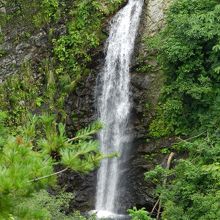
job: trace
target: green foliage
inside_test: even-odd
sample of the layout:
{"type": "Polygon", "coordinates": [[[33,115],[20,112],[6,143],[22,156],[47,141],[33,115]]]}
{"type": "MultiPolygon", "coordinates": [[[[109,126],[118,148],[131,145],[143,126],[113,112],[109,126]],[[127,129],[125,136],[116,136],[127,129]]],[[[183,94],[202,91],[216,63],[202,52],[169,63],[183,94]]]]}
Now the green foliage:
{"type": "Polygon", "coordinates": [[[34,23],[37,27],[40,27],[46,24],[48,24],[54,21],[54,22],[58,21],[58,20],[60,17],[59,2],[63,2],[62,1],[56,0],[41,0],[41,2],[39,8],[39,12],[35,15],[33,19],[34,23]]]}
{"type": "Polygon", "coordinates": [[[100,129],[100,124],[95,124],[77,133],[76,138],[68,139],[65,134],[65,126],[60,123],[56,123],[55,116],[46,115],[30,117],[26,125],[18,130],[16,135],[11,135],[5,126],[6,114],[2,112],[0,114],[0,131],[1,135],[0,162],[0,218],[6,219],[11,214],[16,217],[17,206],[20,209],[25,209],[21,213],[26,214],[27,207],[22,207],[21,202],[34,193],[49,186],[53,186],[56,182],[56,173],[54,173],[54,165],[64,165],[67,167],[62,172],[70,168],[76,171],[87,173],[95,168],[103,157],[98,150],[98,146],[96,142],[90,140],[92,135],[100,129]]]}
{"type": "MultiPolygon", "coordinates": [[[[220,155],[219,138],[214,136],[204,138],[200,138],[191,142],[184,141],[176,145],[176,149],[189,153],[189,158],[180,160],[175,167],[168,174],[176,178],[171,178],[167,186],[160,186],[159,191],[164,210],[163,215],[163,219],[168,219],[175,220],[173,219],[183,220],[187,219],[198,220],[219,219],[220,217],[219,205],[220,187],[219,183],[220,181],[220,163],[219,165],[220,155]]],[[[152,175],[151,172],[147,176],[152,175]]],[[[168,171],[165,171],[167,176],[168,171]]]]}
{"type": "Polygon", "coordinates": [[[219,75],[220,55],[219,44],[220,40],[219,27],[220,3],[216,0],[175,0],[171,6],[167,15],[167,25],[160,35],[153,39],[148,41],[153,49],[158,49],[159,56],[158,57],[166,78],[165,86],[162,90],[161,97],[157,112],[157,116],[150,126],[151,135],[158,137],[172,135],[185,135],[190,137],[174,145],[172,149],[178,152],[186,157],[174,162],[175,166],[168,170],[158,166],[153,170],[145,174],[145,177],[157,185],[157,194],[160,198],[163,210],[162,219],[177,220],[199,220],[220,219],[220,207],[219,203],[220,199],[220,179],[219,170],[220,153],[219,124],[220,104],[219,75]]]}
{"type": "Polygon", "coordinates": [[[145,174],[145,179],[148,180],[149,180],[155,184],[160,185],[162,185],[165,178],[167,178],[168,175],[170,175],[170,171],[165,169],[159,165],[157,165],[154,169],[146,173],[145,174]]]}
{"type": "Polygon", "coordinates": [[[5,121],[7,117],[7,113],[5,112],[0,111],[0,151],[5,143],[6,138],[7,136],[8,130],[9,129],[5,128],[5,121]]]}
{"type": "Polygon", "coordinates": [[[16,211],[15,212],[15,216],[22,216],[22,219],[40,219],[44,220],[51,219],[66,219],[64,220],[71,219],[71,218],[66,215],[65,212],[68,211],[69,207],[69,203],[74,197],[72,193],[69,193],[61,192],[56,195],[50,195],[46,190],[42,190],[38,192],[33,194],[32,197],[24,199],[21,204],[19,204],[16,211]]]}
{"type": "Polygon", "coordinates": [[[95,219],[92,215],[89,219],[84,217],[78,212],[67,214],[69,211],[69,204],[72,199],[74,199],[74,195],[71,193],[63,192],[63,190],[54,195],[49,194],[46,190],[42,190],[38,192],[33,194],[31,198],[27,198],[19,205],[18,206],[16,212],[16,216],[22,216],[22,219],[25,220],[34,219],[49,220],[95,220],[95,219]]]}
{"type": "MultiPolygon", "coordinates": [[[[125,0],[102,1],[90,0],[78,0],[70,2],[66,0],[35,0],[31,1],[25,0],[14,0],[4,2],[7,10],[7,14],[0,14],[5,18],[0,21],[0,26],[12,27],[23,26],[29,28],[27,36],[30,37],[36,26],[38,30],[42,27],[48,34],[48,48],[50,45],[49,58],[44,59],[39,66],[39,71],[35,69],[36,78],[31,71],[30,64],[25,67],[14,77],[9,77],[0,88],[1,92],[0,100],[3,104],[1,110],[10,111],[10,117],[9,122],[13,127],[24,123],[27,110],[38,109],[50,110],[54,113],[59,114],[64,122],[66,115],[64,108],[65,100],[69,93],[75,89],[78,83],[83,77],[90,72],[90,64],[94,51],[106,37],[103,33],[103,25],[107,17],[114,13],[125,0]],[[58,22],[64,24],[67,30],[65,35],[58,36],[54,31],[58,22]]],[[[18,43],[25,36],[20,36],[19,32],[15,39],[18,43]]],[[[0,51],[0,56],[4,56],[4,51],[0,51]]]]}
{"type": "Polygon", "coordinates": [[[180,0],[173,3],[167,15],[167,25],[165,29],[153,42],[152,47],[158,48],[159,56],[159,60],[164,70],[166,77],[166,82],[162,92],[160,103],[158,109],[158,116],[153,122],[150,129],[153,136],[165,136],[171,134],[188,134],[192,127],[197,129],[206,124],[203,120],[207,113],[212,113],[216,100],[219,95],[219,44],[220,40],[219,27],[219,22],[220,6],[218,1],[214,0],[209,1],[203,0],[180,0]]]}
{"type": "MultiPolygon", "coordinates": [[[[93,137],[91,135],[96,133],[100,130],[101,126],[100,123],[94,123],[94,124],[85,129],[78,131],[78,132],[74,138],[65,141],[65,148],[62,148],[60,152],[62,159],[62,163],[67,166],[76,171],[88,173],[87,172],[94,170],[93,169],[98,166],[100,161],[104,158],[100,153],[98,150],[98,142],[90,139],[93,137]]],[[[59,124],[59,127],[60,137],[65,138],[63,135],[65,130],[62,124],[59,124]]],[[[51,149],[51,144],[47,142],[47,147],[48,145],[51,149]]]]}
{"type": "Polygon", "coordinates": [[[4,20],[0,23],[4,24],[8,22],[8,21],[13,22],[17,24],[19,24],[23,23],[25,18],[26,25],[29,25],[31,28],[31,25],[35,25],[35,27],[41,27],[52,22],[54,22],[58,21],[60,13],[60,8],[63,2],[64,1],[54,0],[34,0],[30,1],[26,0],[11,0],[9,1],[5,1],[5,7],[7,10],[7,14],[2,14],[0,15],[4,20]]]}
{"type": "MultiPolygon", "coordinates": [[[[4,140],[4,144],[0,153],[0,192],[1,196],[0,203],[0,215],[4,220],[9,213],[13,213],[13,208],[21,202],[23,197],[27,196],[33,191],[41,188],[51,184],[55,181],[53,177],[46,179],[48,180],[43,179],[39,181],[31,183],[30,180],[35,178],[38,176],[44,176],[53,173],[52,163],[52,159],[45,160],[43,155],[39,152],[33,150],[33,146],[32,142],[24,137],[19,136],[15,137],[7,135],[4,140]]],[[[1,126],[1,130],[5,128],[1,126]]]]}
{"type": "Polygon", "coordinates": [[[7,125],[10,126],[13,130],[17,130],[17,127],[22,125],[26,123],[28,119],[27,115],[31,112],[36,112],[40,113],[49,111],[55,114],[59,114],[63,122],[66,117],[66,113],[64,110],[64,106],[65,97],[57,99],[57,94],[59,91],[57,87],[54,75],[52,64],[49,65],[49,60],[45,60],[42,64],[42,66],[40,69],[40,74],[38,77],[34,76],[31,66],[32,65],[28,63],[24,64],[19,72],[13,75],[8,77],[4,82],[0,84],[0,99],[1,105],[0,110],[8,112],[7,125]]]}
{"type": "Polygon", "coordinates": [[[173,219],[183,220],[190,219],[195,220],[202,219],[200,220],[216,219],[220,218],[219,206],[220,172],[220,148],[219,146],[220,140],[218,136],[208,135],[205,137],[200,137],[191,142],[186,141],[182,141],[174,146],[177,151],[185,153],[188,152],[188,158],[179,160],[174,168],[170,170],[165,169],[160,166],[158,166],[153,170],[145,174],[146,178],[157,184],[157,192],[160,197],[164,211],[162,219],[166,219],[175,220],[173,219]],[[165,186],[164,180],[169,181],[165,186]]]}
{"type": "Polygon", "coordinates": [[[100,2],[95,0],[76,0],[74,3],[73,9],[70,11],[71,19],[67,26],[67,34],[62,36],[56,40],[54,40],[54,52],[56,56],[60,63],[59,67],[57,69],[58,79],[62,79],[67,77],[66,74],[71,78],[71,82],[67,82],[70,84],[70,89],[75,88],[76,84],[82,76],[89,73],[88,65],[91,61],[93,49],[98,47],[103,39],[105,38],[102,31],[104,21],[107,16],[115,11],[120,5],[123,1],[122,0],[104,1],[100,2]]]}
{"type": "MultiPolygon", "coordinates": [[[[114,13],[124,1],[120,0],[104,1],[86,0],[80,1],[48,0],[34,1],[20,0],[5,1],[7,14],[0,14],[0,25],[6,28],[25,26],[24,36],[16,35],[14,41],[18,44],[22,37],[29,38],[36,28],[43,28],[49,34],[48,41],[54,38],[52,51],[48,51],[51,58],[45,60],[32,72],[31,64],[25,64],[18,73],[8,77],[0,86],[0,171],[0,219],[87,219],[76,213],[70,216],[65,216],[62,207],[66,205],[59,202],[60,198],[53,198],[41,190],[56,185],[56,176],[60,173],[55,173],[54,166],[64,167],[61,173],[69,169],[83,173],[87,173],[94,169],[106,155],[101,155],[98,148],[98,143],[92,140],[93,136],[101,127],[100,123],[95,123],[87,128],[77,132],[76,136],[70,139],[65,135],[65,125],[57,122],[65,120],[64,102],[68,94],[75,89],[80,78],[90,72],[89,67],[94,51],[106,37],[102,30],[107,17],[114,13]],[[68,27],[66,34],[61,36],[55,36],[54,27],[59,21],[68,27]]],[[[4,51],[0,51],[0,56],[4,56],[4,51]]],[[[113,154],[107,156],[117,156],[113,154]]]]}
{"type": "Polygon", "coordinates": [[[25,64],[22,69],[20,74],[13,75],[13,77],[9,77],[4,83],[0,84],[0,101],[1,105],[0,110],[3,111],[7,111],[8,115],[7,121],[9,126],[15,127],[22,124],[26,122],[27,114],[30,110],[37,108],[38,103],[34,101],[37,100],[40,93],[39,88],[40,84],[39,80],[36,80],[33,75],[31,68],[29,64],[25,64]]]}
{"type": "Polygon", "coordinates": [[[149,213],[143,208],[138,210],[135,206],[133,209],[129,209],[128,211],[129,215],[130,216],[132,220],[153,220],[153,218],[149,217],[149,213]]]}

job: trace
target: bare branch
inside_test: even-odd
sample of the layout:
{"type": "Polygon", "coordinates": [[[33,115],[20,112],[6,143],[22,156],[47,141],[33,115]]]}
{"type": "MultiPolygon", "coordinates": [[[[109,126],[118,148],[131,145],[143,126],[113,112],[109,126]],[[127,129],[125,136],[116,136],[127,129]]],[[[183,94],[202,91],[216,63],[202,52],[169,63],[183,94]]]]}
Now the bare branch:
{"type": "Polygon", "coordinates": [[[28,182],[28,183],[33,182],[34,182],[44,179],[57,175],[58,175],[68,170],[68,168],[66,168],[62,170],[52,174],[40,177],[33,179],[29,181],[28,182]]]}
{"type": "MultiPolygon", "coordinates": [[[[150,214],[152,215],[156,208],[158,206],[157,214],[156,219],[159,220],[161,212],[161,207],[162,207],[160,199],[158,199],[153,208],[150,214]],[[157,205],[159,204],[159,206],[157,205]]],[[[166,170],[167,168],[169,171],[171,164],[172,160],[175,155],[175,153],[173,152],[171,152],[167,160],[166,166],[166,170]]],[[[163,182],[163,186],[165,186],[167,182],[167,175],[163,182]]]]}

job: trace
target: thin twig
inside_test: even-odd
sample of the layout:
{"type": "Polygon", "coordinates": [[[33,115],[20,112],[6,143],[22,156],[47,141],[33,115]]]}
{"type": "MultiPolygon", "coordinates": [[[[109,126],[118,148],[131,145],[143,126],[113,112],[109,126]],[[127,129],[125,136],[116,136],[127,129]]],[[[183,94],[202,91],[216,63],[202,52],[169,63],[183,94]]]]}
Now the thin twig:
{"type": "MultiPolygon", "coordinates": [[[[152,215],[154,211],[158,205],[159,203],[159,207],[158,207],[156,219],[159,220],[161,212],[161,207],[162,207],[160,199],[158,199],[153,208],[150,214],[152,215]]],[[[175,154],[174,152],[171,152],[167,160],[166,167],[166,169],[170,169],[171,163],[173,158],[175,154]]],[[[163,186],[165,186],[167,182],[167,175],[163,182],[163,186]]]]}
{"type": "Polygon", "coordinates": [[[62,170],[52,174],[41,177],[36,178],[28,181],[28,183],[33,182],[34,182],[44,179],[57,175],[58,175],[66,171],[67,170],[69,169],[67,168],[66,168],[62,170]]]}
{"type": "Polygon", "coordinates": [[[191,137],[187,139],[181,139],[179,136],[178,139],[182,142],[186,142],[193,139],[197,138],[201,136],[205,133],[207,132],[203,132],[195,136],[191,137]]]}
{"type": "Polygon", "coordinates": [[[158,199],[150,213],[152,215],[158,204],[160,200],[158,199]]]}
{"type": "Polygon", "coordinates": [[[158,207],[156,220],[159,220],[160,218],[161,211],[160,213],[161,209],[161,201],[159,201],[159,207],[158,207]]]}

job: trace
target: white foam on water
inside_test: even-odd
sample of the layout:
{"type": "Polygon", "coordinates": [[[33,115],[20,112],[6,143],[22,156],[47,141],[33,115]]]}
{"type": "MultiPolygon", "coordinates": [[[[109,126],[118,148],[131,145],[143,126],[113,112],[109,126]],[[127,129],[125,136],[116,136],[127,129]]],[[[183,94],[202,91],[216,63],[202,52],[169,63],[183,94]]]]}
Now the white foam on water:
{"type": "Polygon", "coordinates": [[[126,215],[118,214],[104,210],[98,210],[100,211],[95,210],[91,210],[89,214],[91,215],[95,214],[98,219],[117,219],[117,220],[121,219],[125,219],[126,217],[126,215]]]}

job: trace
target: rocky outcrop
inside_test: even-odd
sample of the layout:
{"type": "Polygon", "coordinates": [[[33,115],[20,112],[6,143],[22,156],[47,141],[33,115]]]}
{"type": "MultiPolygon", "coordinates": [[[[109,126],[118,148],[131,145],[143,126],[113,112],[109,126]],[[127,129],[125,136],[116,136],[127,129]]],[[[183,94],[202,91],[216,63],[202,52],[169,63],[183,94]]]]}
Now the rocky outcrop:
{"type": "MultiPolygon", "coordinates": [[[[32,23],[32,21],[15,17],[15,18],[10,21],[2,28],[0,26],[0,34],[3,38],[3,42],[0,42],[0,83],[6,78],[10,75],[12,75],[19,71],[21,66],[26,63],[30,63],[35,71],[34,70],[35,75],[39,70],[40,65],[44,59],[52,57],[52,50],[51,39],[49,39],[49,31],[50,27],[44,26],[46,27],[39,28],[35,27],[32,23]]],[[[66,32],[66,28],[62,21],[53,27],[53,34],[58,36],[66,32]]],[[[4,13],[10,17],[12,9],[3,7],[0,9],[0,13],[4,13]]]]}
{"type": "Polygon", "coordinates": [[[166,164],[167,156],[161,153],[161,149],[168,147],[173,143],[172,139],[151,140],[148,134],[148,127],[155,114],[155,110],[157,105],[160,92],[164,79],[164,77],[156,58],[157,54],[156,51],[150,51],[146,43],[146,39],[155,35],[164,27],[165,20],[165,13],[170,1],[164,0],[150,0],[145,2],[145,6],[140,27],[140,35],[137,42],[138,48],[136,52],[131,73],[131,85],[133,102],[132,119],[134,139],[133,142],[133,151],[129,162],[130,166],[127,179],[129,181],[127,197],[129,197],[128,207],[132,207],[135,206],[139,208],[144,207],[148,210],[151,210],[155,202],[155,197],[154,192],[155,186],[150,182],[146,182],[144,179],[144,173],[152,169],[159,164],[166,164]],[[143,65],[147,68],[143,69],[143,65]]]}
{"type": "Polygon", "coordinates": [[[166,11],[170,4],[172,0],[147,0],[146,3],[146,9],[144,12],[144,18],[143,22],[144,24],[144,28],[143,37],[148,36],[152,36],[159,32],[164,26],[165,20],[165,15],[166,11]]]}
{"type": "MultiPolygon", "coordinates": [[[[36,62],[46,57],[44,55],[47,51],[47,47],[48,43],[47,38],[47,34],[43,30],[30,37],[27,41],[19,42],[13,42],[17,34],[15,29],[12,34],[11,33],[5,37],[5,42],[1,45],[0,46],[0,52],[1,50],[3,54],[4,53],[0,59],[0,70],[1,68],[0,76],[0,80],[2,80],[8,76],[12,74],[15,74],[24,63],[29,61],[36,62]]],[[[25,32],[21,33],[19,34],[25,35],[25,32]]]]}
{"type": "MultiPolygon", "coordinates": [[[[36,62],[42,60],[47,52],[48,46],[48,40],[47,33],[42,29],[38,31],[35,31],[27,25],[26,26],[24,20],[24,24],[10,23],[11,24],[6,26],[0,31],[4,39],[0,46],[0,82],[8,76],[8,75],[15,74],[24,63],[29,61],[36,62]]],[[[7,14],[7,9],[1,7],[1,12],[7,14]]]]}

